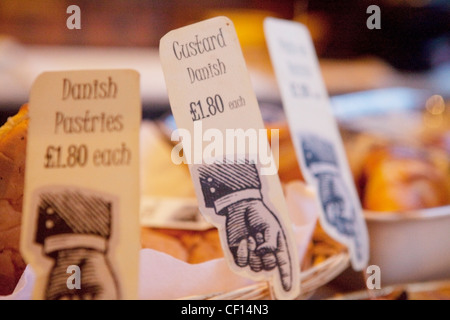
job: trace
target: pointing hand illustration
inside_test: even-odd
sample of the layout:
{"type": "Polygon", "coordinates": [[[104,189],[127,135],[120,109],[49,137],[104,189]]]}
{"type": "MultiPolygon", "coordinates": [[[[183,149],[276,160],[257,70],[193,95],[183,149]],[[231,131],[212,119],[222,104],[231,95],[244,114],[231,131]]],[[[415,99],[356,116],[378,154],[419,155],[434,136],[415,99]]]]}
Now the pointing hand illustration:
{"type": "Polygon", "coordinates": [[[216,215],[225,216],[225,229],[228,248],[234,259],[235,265],[241,268],[249,267],[252,272],[270,271],[277,272],[284,291],[290,291],[293,283],[291,256],[288,247],[285,233],[277,217],[264,203],[261,191],[261,183],[256,166],[246,160],[241,163],[235,163],[225,162],[202,166],[198,168],[199,176],[206,207],[214,208],[216,215]]]}
{"type": "Polygon", "coordinates": [[[57,190],[39,193],[37,230],[35,239],[36,243],[41,245],[44,255],[54,261],[47,275],[47,284],[44,298],[51,300],[72,299],[82,300],[89,299],[119,299],[119,291],[114,274],[107,258],[108,243],[111,233],[112,216],[111,209],[112,203],[100,197],[87,193],[83,193],[78,190],[57,190]],[[69,288],[67,282],[72,273],[67,273],[69,265],[79,267],[80,288],[69,288]]]}
{"type": "Polygon", "coordinates": [[[355,214],[352,206],[350,200],[347,199],[347,194],[345,190],[345,186],[340,175],[329,173],[321,173],[316,175],[319,187],[319,194],[324,212],[329,223],[337,228],[340,233],[349,236],[354,235],[355,214]]]}
{"type": "Polygon", "coordinates": [[[290,291],[292,284],[292,272],[290,262],[290,258],[284,233],[277,219],[261,200],[251,200],[250,199],[240,201],[229,206],[226,210],[226,229],[228,245],[236,264],[240,267],[244,267],[249,266],[252,271],[256,272],[278,268],[280,279],[283,287],[285,291],[290,291]]]}
{"type": "Polygon", "coordinates": [[[327,222],[338,230],[338,232],[347,236],[353,236],[355,232],[355,226],[356,216],[348,190],[338,168],[337,158],[332,144],[316,136],[307,136],[302,138],[302,147],[307,167],[317,182],[318,194],[327,222]]]}
{"type": "Polygon", "coordinates": [[[49,274],[46,296],[47,300],[105,300],[118,299],[117,290],[113,276],[107,260],[103,252],[91,249],[78,248],[74,249],[59,250],[51,255],[55,258],[55,263],[49,274]],[[72,273],[67,273],[68,266],[79,266],[80,288],[72,288],[68,286],[67,282],[72,273]]]}

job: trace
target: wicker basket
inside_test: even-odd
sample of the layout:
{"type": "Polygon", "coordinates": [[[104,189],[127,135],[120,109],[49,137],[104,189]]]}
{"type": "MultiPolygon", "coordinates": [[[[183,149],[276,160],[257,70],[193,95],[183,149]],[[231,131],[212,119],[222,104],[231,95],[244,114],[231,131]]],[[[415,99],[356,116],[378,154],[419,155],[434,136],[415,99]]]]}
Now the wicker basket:
{"type": "MultiPolygon", "coordinates": [[[[318,224],[316,228],[304,260],[302,268],[304,270],[300,272],[301,293],[296,299],[301,300],[310,298],[315,292],[319,288],[325,285],[331,281],[344,271],[350,264],[350,258],[346,248],[329,237],[318,224]]],[[[181,298],[187,300],[262,300],[271,299],[271,294],[268,282],[259,282],[248,286],[227,292],[220,292],[203,295],[192,296],[181,298]]]]}

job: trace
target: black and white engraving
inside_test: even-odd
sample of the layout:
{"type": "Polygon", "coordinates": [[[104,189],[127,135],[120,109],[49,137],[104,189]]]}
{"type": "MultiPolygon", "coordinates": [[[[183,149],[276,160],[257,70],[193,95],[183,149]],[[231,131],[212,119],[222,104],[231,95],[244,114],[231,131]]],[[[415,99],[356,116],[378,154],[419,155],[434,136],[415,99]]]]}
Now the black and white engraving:
{"type": "Polygon", "coordinates": [[[119,299],[119,290],[115,276],[107,256],[112,227],[112,210],[113,202],[101,196],[96,195],[91,192],[72,189],[55,188],[41,192],[37,195],[38,199],[37,209],[38,215],[35,241],[42,246],[43,254],[54,261],[53,266],[49,272],[45,294],[45,298],[51,300],[74,299],[84,300],[91,299],[119,299]],[[67,268],[74,265],[80,267],[81,285],[79,289],[69,288],[67,284],[68,277],[67,268]]]}
{"type": "Polygon", "coordinates": [[[220,232],[225,232],[229,251],[234,259],[235,265],[240,268],[249,268],[253,272],[277,270],[284,291],[289,292],[293,286],[293,274],[291,256],[286,238],[286,234],[278,218],[268,207],[264,201],[261,189],[261,182],[260,175],[255,164],[247,160],[237,161],[225,161],[212,164],[199,166],[198,173],[206,207],[213,208],[216,214],[225,217],[225,229],[220,232]]]}
{"type": "Polygon", "coordinates": [[[317,180],[320,201],[328,223],[333,226],[342,234],[352,237],[355,232],[354,226],[355,222],[355,211],[350,200],[347,188],[339,171],[337,157],[332,144],[316,136],[310,135],[302,138],[302,145],[306,166],[317,180]]]}
{"type": "Polygon", "coordinates": [[[340,173],[337,155],[331,142],[314,135],[305,135],[300,138],[306,166],[312,176],[316,179],[319,199],[327,223],[334,228],[337,233],[351,240],[355,247],[357,260],[363,259],[363,253],[361,245],[362,235],[359,230],[355,207],[352,201],[349,189],[340,173]]]}

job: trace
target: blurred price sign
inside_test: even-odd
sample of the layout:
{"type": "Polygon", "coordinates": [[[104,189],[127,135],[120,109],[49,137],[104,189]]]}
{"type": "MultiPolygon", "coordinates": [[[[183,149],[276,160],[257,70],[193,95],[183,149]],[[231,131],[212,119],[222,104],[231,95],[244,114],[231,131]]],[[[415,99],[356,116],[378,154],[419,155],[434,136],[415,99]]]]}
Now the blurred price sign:
{"type": "Polygon", "coordinates": [[[322,209],[321,223],[328,234],[348,247],[351,255],[352,266],[356,270],[362,270],[368,265],[369,250],[367,229],[358,196],[354,184],[337,124],[332,112],[327,91],[322,78],[318,61],[310,35],[306,27],[299,23],[275,18],[266,18],[264,24],[266,39],[279,87],[292,138],[295,146],[297,157],[304,175],[308,183],[316,188],[319,204],[322,209]]]}

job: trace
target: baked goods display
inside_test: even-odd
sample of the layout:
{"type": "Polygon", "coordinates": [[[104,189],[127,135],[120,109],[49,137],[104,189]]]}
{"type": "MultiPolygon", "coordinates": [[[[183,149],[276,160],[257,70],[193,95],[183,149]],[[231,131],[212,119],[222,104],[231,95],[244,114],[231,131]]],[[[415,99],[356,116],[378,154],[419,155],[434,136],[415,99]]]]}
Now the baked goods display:
{"type": "Polygon", "coordinates": [[[0,128],[0,295],[6,295],[12,292],[25,268],[25,264],[20,254],[19,247],[21,224],[22,203],[24,180],[26,146],[28,122],[28,107],[25,105],[20,108],[17,114],[9,118],[5,124],[0,128]]]}
{"type": "MultiPolygon", "coordinates": [[[[2,156],[0,160],[4,169],[0,181],[2,199],[0,203],[0,242],[1,248],[0,261],[1,281],[0,286],[2,290],[1,295],[7,295],[12,293],[26,266],[19,252],[20,224],[22,205],[24,170],[26,151],[26,139],[28,123],[26,104],[15,117],[10,118],[0,131],[2,156]]],[[[161,171],[165,172],[164,179],[147,179],[141,190],[147,196],[182,198],[193,194],[192,185],[185,165],[177,166],[170,162],[171,143],[159,133],[155,126],[143,122],[143,139],[146,143],[146,150],[154,155],[152,157],[144,151],[141,156],[144,161],[142,168],[142,176],[147,177],[161,176],[161,171]],[[178,188],[171,187],[177,181],[178,188]]],[[[217,229],[213,228],[202,230],[188,230],[169,228],[141,226],[141,248],[150,248],[168,254],[181,261],[192,264],[197,264],[224,257],[217,229]]],[[[331,244],[323,231],[314,233],[314,240],[308,247],[302,267],[303,271],[319,264],[331,255],[344,250],[342,246],[331,244]]]]}
{"type": "Polygon", "coordinates": [[[367,153],[365,162],[362,167],[360,175],[356,177],[359,185],[362,204],[365,209],[376,211],[404,211],[443,206],[450,204],[449,193],[450,195],[449,181],[450,163],[445,155],[435,150],[426,150],[419,148],[392,145],[371,150],[367,153]]]}
{"type": "MultiPolygon", "coordinates": [[[[201,264],[211,262],[210,266],[216,264],[211,260],[223,258],[224,254],[219,238],[217,229],[213,228],[185,229],[177,229],[181,222],[174,223],[172,218],[179,219],[184,214],[182,221],[193,221],[198,219],[192,219],[191,201],[187,200],[183,208],[183,200],[193,187],[192,180],[186,179],[171,180],[175,172],[182,174],[188,173],[187,164],[176,165],[170,161],[170,153],[174,143],[169,140],[167,135],[163,133],[167,127],[161,128],[145,121],[141,127],[141,131],[144,144],[149,148],[142,151],[142,170],[149,179],[145,182],[144,197],[150,197],[157,200],[150,201],[148,206],[144,206],[149,215],[141,229],[141,239],[142,247],[157,250],[187,263],[194,264],[201,264]],[[163,167],[167,178],[159,183],[155,180],[149,178],[161,173],[163,167]],[[163,210],[167,219],[151,220],[151,216],[155,219],[163,210]],[[174,203],[180,203],[180,208],[173,205],[168,205],[167,201],[174,203]],[[177,184],[177,188],[172,188],[171,184],[177,184]],[[152,205],[157,202],[160,205],[152,205]],[[177,213],[172,214],[170,210],[177,213]],[[151,152],[152,157],[148,156],[151,152]]],[[[303,258],[301,262],[301,271],[311,270],[308,277],[314,278],[330,271],[322,271],[320,265],[331,257],[341,253],[345,254],[345,247],[334,241],[319,227],[314,229],[315,221],[311,227],[311,236],[304,245],[303,258]]],[[[299,169],[294,170],[284,160],[296,165],[295,154],[283,140],[289,139],[289,132],[285,126],[284,130],[279,130],[280,140],[280,170],[285,186],[290,182],[296,180],[301,180],[301,174],[299,169]]],[[[300,199],[306,210],[315,210],[315,202],[309,198],[304,200],[300,199]]],[[[311,281],[311,288],[315,288],[328,278],[319,277],[318,281],[311,281]]],[[[337,264],[346,266],[347,260],[343,258],[335,262],[337,264]]],[[[276,124],[273,129],[278,129],[276,124]]],[[[302,195],[306,198],[309,194],[302,195]]]]}
{"type": "MultiPolygon", "coordinates": [[[[356,131],[341,126],[341,131],[351,171],[364,209],[379,212],[406,211],[450,205],[450,130],[442,129],[429,131],[418,127],[417,138],[407,141],[390,139],[384,135],[377,135],[377,133],[356,131]]],[[[297,162],[294,147],[285,123],[272,125],[268,128],[279,128],[280,179],[285,183],[295,179],[304,180],[297,162]]]]}
{"type": "MultiPolygon", "coordinates": [[[[157,228],[143,227],[141,241],[143,248],[150,248],[170,255],[182,261],[193,264],[206,262],[215,259],[224,257],[223,252],[221,247],[217,229],[211,229],[202,231],[192,230],[182,230],[162,228],[157,228]]],[[[307,248],[306,253],[301,266],[302,270],[306,270],[310,268],[318,265],[331,256],[345,251],[345,247],[341,244],[330,238],[318,224],[314,231],[312,238],[307,248]]]]}
{"type": "MultiPolygon", "coordinates": [[[[414,143],[405,143],[392,140],[373,134],[361,132],[352,132],[341,127],[349,163],[364,209],[379,212],[397,212],[450,205],[450,199],[450,131],[444,130],[423,133],[414,143]]],[[[8,295],[13,291],[26,265],[19,252],[19,245],[25,163],[26,139],[28,122],[27,105],[23,105],[15,116],[11,117],[0,129],[0,231],[0,295],[8,295]]],[[[147,196],[178,197],[192,197],[193,191],[186,165],[177,166],[170,162],[171,143],[158,129],[154,124],[143,123],[143,128],[148,129],[145,140],[151,148],[142,154],[144,160],[152,163],[144,163],[142,172],[145,182],[142,189],[147,196]],[[176,179],[177,188],[172,188],[176,179]],[[160,173],[165,172],[164,178],[160,173]]],[[[213,228],[203,230],[184,230],[168,228],[141,226],[141,247],[153,249],[168,254],[177,259],[193,265],[224,257],[217,230],[213,228]]],[[[346,248],[326,234],[318,222],[301,265],[302,271],[316,267],[332,256],[344,252],[346,248]]],[[[282,124],[271,124],[268,128],[279,129],[279,175],[283,184],[298,180],[303,180],[287,125],[282,124]]]]}
{"type": "Polygon", "coordinates": [[[343,129],[344,143],[351,168],[363,207],[368,210],[380,212],[402,212],[450,205],[450,149],[447,144],[450,131],[445,126],[444,118],[440,118],[442,125],[430,125],[430,114],[424,110],[418,125],[415,131],[410,133],[410,137],[401,139],[387,137],[375,133],[353,132],[343,129]]]}
{"type": "Polygon", "coordinates": [[[143,227],[141,233],[142,248],[149,248],[166,253],[182,261],[193,264],[200,263],[223,257],[223,252],[221,247],[217,229],[211,229],[202,231],[192,230],[183,230],[160,228],[143,227]]]}

